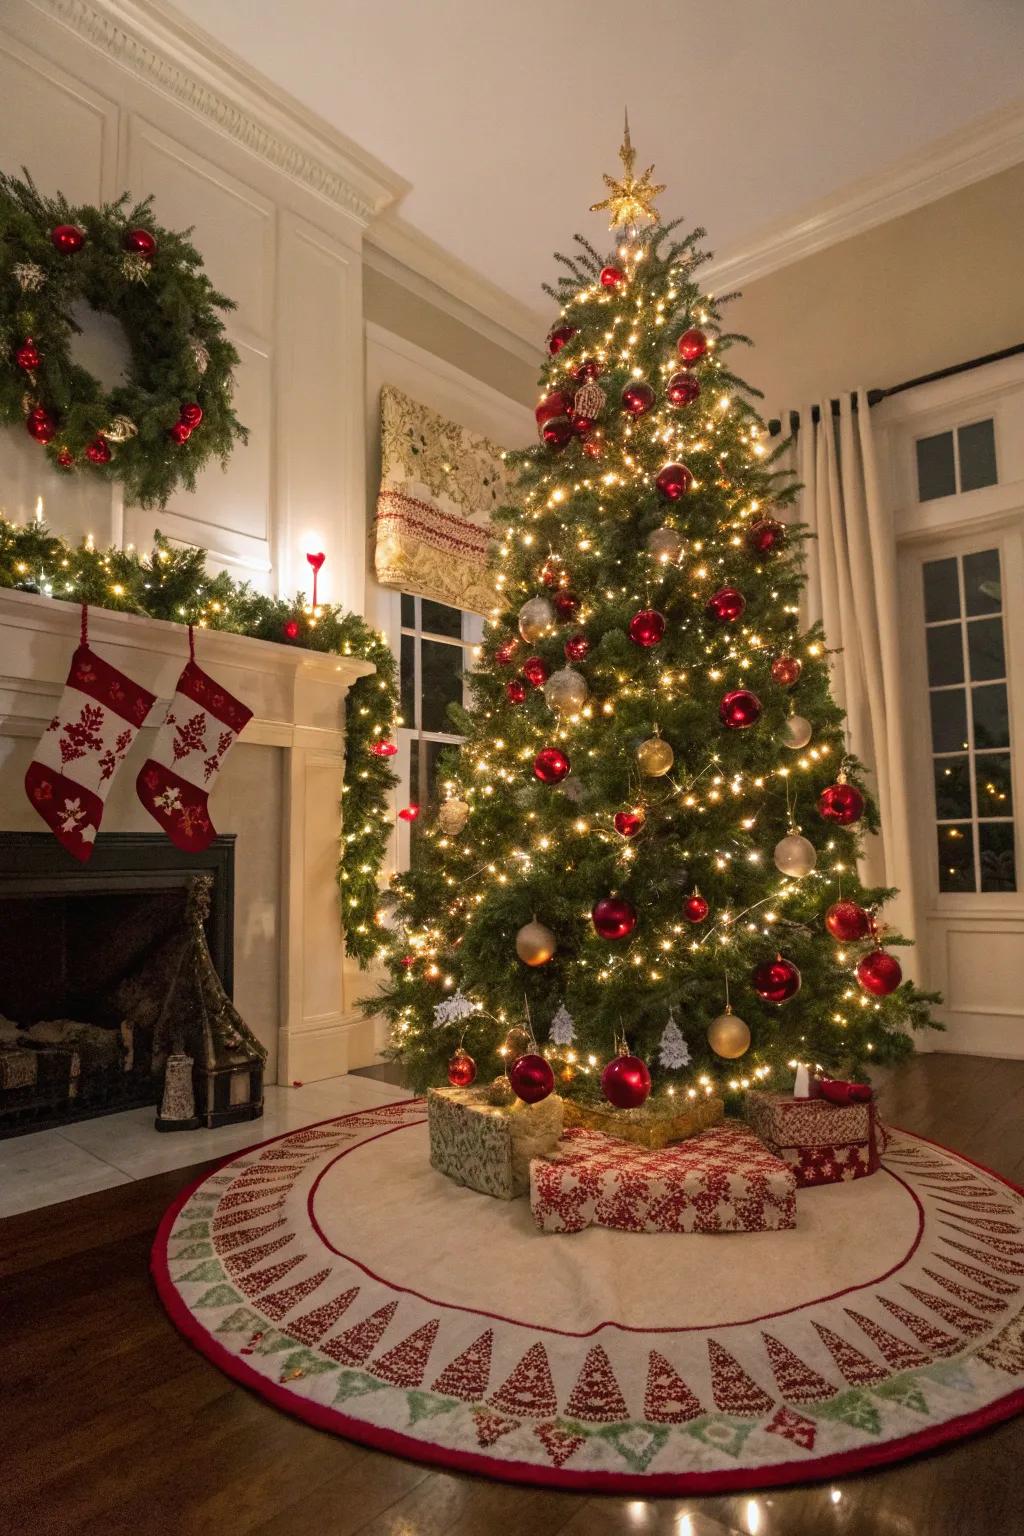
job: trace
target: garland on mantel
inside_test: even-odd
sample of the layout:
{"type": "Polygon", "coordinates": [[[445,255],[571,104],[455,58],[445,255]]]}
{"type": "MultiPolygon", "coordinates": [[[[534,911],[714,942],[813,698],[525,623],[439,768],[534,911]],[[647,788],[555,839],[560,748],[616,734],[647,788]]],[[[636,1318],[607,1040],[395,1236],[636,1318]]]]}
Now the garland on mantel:
{"type": "Polygon", "coordinates": [[[387,764],[398,707],[396,661],[384,637],[361,618],[329,603],[311,608],[302,593],[290,602],[254,591],[250,585],[207,570],[205,549],[173,547],[157,530],[151,554],[116,548],[94,549],[89,538],[76,548],[55,535],[40,521],[17,525],[0,514],[0,586],[52,597],[59,600],[231,633],[326,653],[347,655],[372,662],[377,671],[354,682],[348,697],[343,798],[344,826],[338,869],[347,951],[365,968],[376,954],[374,915],[378,904],[378,877],[393,825],[388,794],[398,780],[387,764]]]}

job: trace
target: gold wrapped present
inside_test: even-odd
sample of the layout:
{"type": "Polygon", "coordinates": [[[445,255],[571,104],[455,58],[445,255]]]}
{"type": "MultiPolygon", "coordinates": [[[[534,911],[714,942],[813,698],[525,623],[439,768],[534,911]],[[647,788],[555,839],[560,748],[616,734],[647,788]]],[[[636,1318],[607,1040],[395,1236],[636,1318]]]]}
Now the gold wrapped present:
{"type": "Polygon", "coordinates": [[[517,1099],[509,1106],[492,1104],[488,1087],[428,1089],[427,1102],[431,1165],[457,1183],[499,1198],[512,1199],[528,1193],[530,1186],[530,1160],[553,1151],[563,1131],[563,1101],[556,1093],[531,1106],[517,1099]]]}
{"type": "Polygon", "coordinates": [[[685,1140],[724,1122],[724,1100],[714,1096],[703,1096],[692,1100],[659,1099],[655,1102],[649,1101],[636,1109],[618,1109],[606,1103],[565,1099],[563,1109],[565,1127],[578,1126],[597,1131],[650,1149],[660,1148],[670,1143],[685,1140]]]}

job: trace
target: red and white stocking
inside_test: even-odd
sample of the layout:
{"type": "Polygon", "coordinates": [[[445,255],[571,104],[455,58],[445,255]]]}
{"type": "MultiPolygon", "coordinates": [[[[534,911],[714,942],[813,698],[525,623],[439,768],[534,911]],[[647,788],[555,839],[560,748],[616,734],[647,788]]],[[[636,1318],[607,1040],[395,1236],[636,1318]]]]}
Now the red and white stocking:
{"type": "Polygon", "coordinates": [[[136,778],[139,798],[177,847],[189,853],[204,850],[217,834],[209,816],[208,795],[226,754],[253,714],[195,663],[193,631],[189,627],[190,658],[178,680],[176,691],[152,751],[136,778]]]}
{"type": "Polygon", "coordinates": [[[71,855],[83,862],[89,860],[113,778],[154,703],[156,697],[89,649],[87,634],[87,609],[83,604],[81,636],[57,710],[42,737],[26,773],[25,786],[31,803],[71,855]]]}

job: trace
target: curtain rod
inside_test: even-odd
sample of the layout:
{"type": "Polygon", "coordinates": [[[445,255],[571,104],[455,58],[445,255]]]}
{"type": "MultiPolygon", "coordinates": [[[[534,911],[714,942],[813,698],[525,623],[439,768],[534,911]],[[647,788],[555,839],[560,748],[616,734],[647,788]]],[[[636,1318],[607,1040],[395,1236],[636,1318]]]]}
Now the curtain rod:
{"type": "MultiPolygon", "coordinates": [[[[868,407],[873,407],[882,400],[919,386],[958,375],[986,365],[1024,354],[1024,343],[1019,343],[1002,350],[960,363],[909,380],[885,389],[875,388],[867,391],[868,407]]],[[[774,418],[767,423],[769,435],[774,437],[781,434],[782,426],[780,419],[774,418]]],[[[799,428],[799,414],[792,410],[789,414],[789,430],[792,435],[799,428]]],[[[832,399],[830,403],[832,416],[839,417],[841,407],[839,399],[832,399]]],[[[811,411],[812,422],[816,425],[820,423],[820,406],[814,405],[811,411]]],[[[852,410],[857,411],[857,396],[852,396],[852,410]]]]}

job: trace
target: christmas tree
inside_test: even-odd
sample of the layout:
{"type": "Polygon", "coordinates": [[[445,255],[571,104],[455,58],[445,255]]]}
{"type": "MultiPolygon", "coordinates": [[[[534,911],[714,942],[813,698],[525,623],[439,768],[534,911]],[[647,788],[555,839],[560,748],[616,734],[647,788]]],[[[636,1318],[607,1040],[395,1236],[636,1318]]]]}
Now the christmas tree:
{"type": "Polygon", "coordinates": [[[550,294],[559,307],[540,381],[539,444],[509,458],[518,466],[517,502],[502,511],[497,590],[465,710],[452,713],[465,745],[441,761],[442,804],[418,829],[415,861],[378,916],[390,982],[372,1003],[391,1018],[393,1049],[416,1086],[509,1076],[521,1097],[535,1100],[551,1089],[633,1107],[654,1096],[791,1087],[796,1060],[850,1076],[911,1051],[911,1030],[929,1023],[926,996],[904,981],[878,910],[893,892],[862,887],[856,870],[861,836],[878,824],[861,765],[846,750],[842,714],[830,695],[826,637],[799,625],[803,532],[782,513],[796,494],[731,358],[743,338],[722,328],[726,301],[700,292],[701,231],[658,222],[651,168],[637,177],[627,122],[621,179],[605,178],[616,249],[604,257],[582,236],[550,294]]]}

